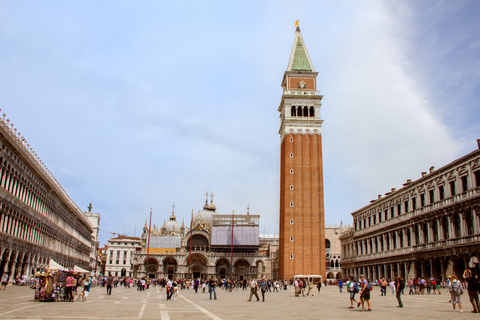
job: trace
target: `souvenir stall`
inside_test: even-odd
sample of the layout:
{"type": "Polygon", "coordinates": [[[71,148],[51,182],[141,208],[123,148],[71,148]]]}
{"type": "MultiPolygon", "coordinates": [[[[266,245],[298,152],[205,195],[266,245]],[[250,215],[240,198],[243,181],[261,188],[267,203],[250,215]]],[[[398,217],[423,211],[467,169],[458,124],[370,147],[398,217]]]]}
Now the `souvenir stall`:
{"type": "Polygon", "coordinates": [[[35,300],[44,302],[49,301],[57,301],[62,299],[64,292],[62,284],[66,276],[65,268],[57,263],[53,260],[50,260],[49,267],[40,272],[35,273],[35,280],[32,286],[33,289],[35,289],[35,300]]]}

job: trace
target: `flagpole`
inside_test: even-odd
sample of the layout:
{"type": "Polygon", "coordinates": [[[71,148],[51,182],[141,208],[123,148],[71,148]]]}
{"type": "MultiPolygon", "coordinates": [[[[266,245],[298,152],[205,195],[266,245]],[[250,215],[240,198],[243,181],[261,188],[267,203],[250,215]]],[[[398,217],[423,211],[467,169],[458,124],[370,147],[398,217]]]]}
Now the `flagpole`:
{"type": "Polygon", "coordinates": [[[233,260],[233,234],[234,230],[233,232],[234,226],[234,211],[232,211],[232,224],[231,241],[231,277],[229,278],[232,278],[233,270],[233,264],[232,266],[233,260]]]}
{"type": "Polygon", "coordinates": [[[193,229],[192,231],[193,227],[193,208],[192,210],[191,220],[190,237],[190,246],[189,259],[189,263],[191,262],[191,258],[192,246],[192,239],[193,229]]]}
{"type": "Polygon", "coordinates": [[[148,240],[147,253],[147,257],[146,261],[148,265],[149,255],[150,241],[151,225],[152,213],[152,209],[151,207],[150,214],[150,220],[149,225],[148,240]]]}

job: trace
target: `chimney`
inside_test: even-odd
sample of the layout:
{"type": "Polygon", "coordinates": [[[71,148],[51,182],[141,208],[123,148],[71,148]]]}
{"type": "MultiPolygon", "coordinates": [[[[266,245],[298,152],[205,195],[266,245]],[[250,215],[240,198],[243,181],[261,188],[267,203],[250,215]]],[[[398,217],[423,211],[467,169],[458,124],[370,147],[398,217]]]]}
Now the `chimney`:
{"type": "Polygon", "coordinates": [[[480,149],[480,139],[477,139],[478,148],[480,149]]]}
{"type": "Polygon", "coordinates": [[[378,195],[378,199],[381,199],[382,196],[380,195],[378,195]]]}
{"type": "Polygon", "coordinates": [[[395,192],[396,190],[396,188],[391,188],[391,192],[395,192]]]}
{"type": "Polygon", "coordinates": [[[433,173],[434,171],[434,166],[433,166],[429,168],[430,173],[433,173]]]}
{"type": "Polygon", "coordinates": [[[423,172],[421,173],[422,177],[425,177],[427,173],[425,172],[423,172]]]}
{"type": "Polygon", "coordinates": [[[411,183],[411,179],[407,179],[407,183],[411,183]]]}

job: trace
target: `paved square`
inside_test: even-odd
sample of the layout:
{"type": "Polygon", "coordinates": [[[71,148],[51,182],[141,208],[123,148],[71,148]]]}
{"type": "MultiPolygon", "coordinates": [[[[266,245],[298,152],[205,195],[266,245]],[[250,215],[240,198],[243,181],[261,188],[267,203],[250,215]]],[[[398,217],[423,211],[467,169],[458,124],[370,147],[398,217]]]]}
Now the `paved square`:
{"type": "Polygon", "coordinates": [[[249,291],[226,292],[217,288],[217,300],[210,300],[208,293],[196,293],[192,290],[182,290],[175,301],[166,301],[165,290],[161,291],[159,286],[141,293],[135,289],[114,288],[111,296],[106,295],[106,289],[101,287],[92,287],[88,302],[34,302],[34,290],[27,287],[9,286],[6,291],[0,291],[0,319],[108,319],[160,319],[164,320],[189,319],[345,319],[454,319],[480,319],[480,314],[471,313],[472,308],[466,292],[462,297],[465,313],[452,312],[452,305],[448,302],[450,295],[444,290],[442,295],[403,296],[404,308],[397,308],[396,300],[389,290],[386,297],[381,297],[378,286],[372,292],[372,312],[361,311],[360,308],[349,310],[349,296],[347,292],[339,293],[337,286],[322,287],[320,295],[315,291],[315,296],[294,298],[291,286],[286,291],[266,293],[266,302],[256,302],[255,298],[248,303],[249,291]]]}

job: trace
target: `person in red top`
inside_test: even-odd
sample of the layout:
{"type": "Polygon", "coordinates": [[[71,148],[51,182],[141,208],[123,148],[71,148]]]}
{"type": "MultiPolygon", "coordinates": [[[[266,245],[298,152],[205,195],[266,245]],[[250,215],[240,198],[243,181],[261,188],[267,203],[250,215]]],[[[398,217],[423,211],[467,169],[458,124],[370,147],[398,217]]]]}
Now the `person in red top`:
{"type": "Polygon", "coordinates": [[[74,301],[73,292],[73,282],[74,284],[75,279],[73,276],[73,271],[70,271],[69,276],[68,275],[65,282],[66,294],[65,301],[69,301],[73,302],[74,301]]]}

